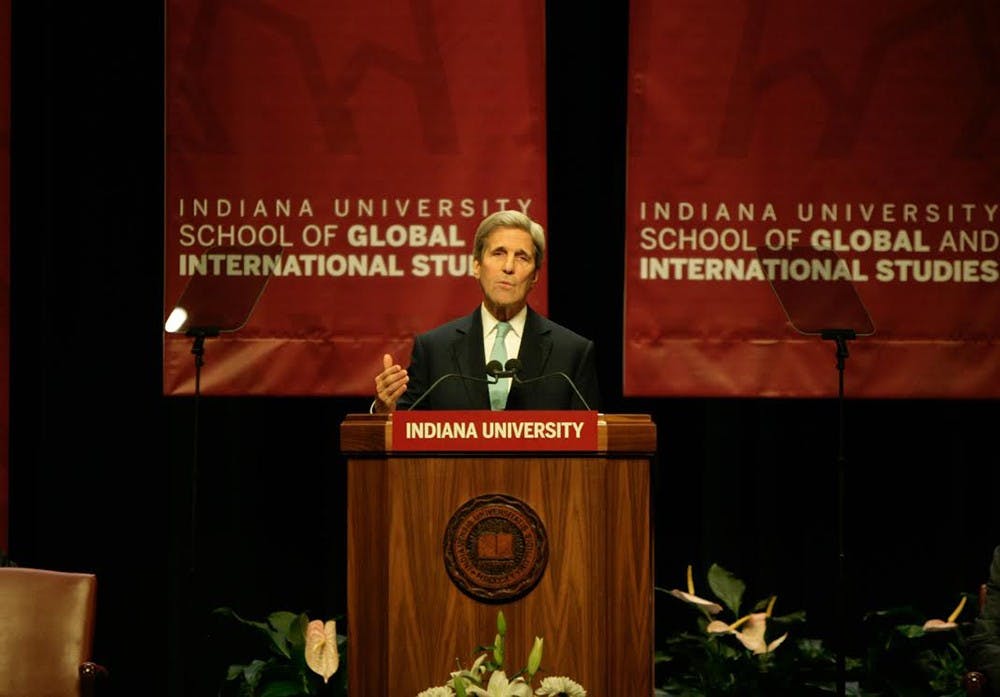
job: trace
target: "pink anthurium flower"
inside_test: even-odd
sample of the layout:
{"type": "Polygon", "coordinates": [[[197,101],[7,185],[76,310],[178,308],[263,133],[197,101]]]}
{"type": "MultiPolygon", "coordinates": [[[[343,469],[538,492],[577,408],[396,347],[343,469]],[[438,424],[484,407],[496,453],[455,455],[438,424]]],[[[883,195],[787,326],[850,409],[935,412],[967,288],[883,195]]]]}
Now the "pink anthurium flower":
{"type": "Polygon", "coordinates": [[[939,619],[929,619],[923,626],[923,630],[926,632],[945,631],[957,628],[957,618],[963,610],[967,600],[967,597],[963,595],[959,603],[945,622],[939,619]]]}
{"type": "Polygon", "coordinates": [[[328,621],[324,624],[321,620],[313,620],[308,623],[305,633],[305,660],[308,667],[323,678],[325,684],[339,668],[339,655],[336,638],[336,621],[328,621]]]}

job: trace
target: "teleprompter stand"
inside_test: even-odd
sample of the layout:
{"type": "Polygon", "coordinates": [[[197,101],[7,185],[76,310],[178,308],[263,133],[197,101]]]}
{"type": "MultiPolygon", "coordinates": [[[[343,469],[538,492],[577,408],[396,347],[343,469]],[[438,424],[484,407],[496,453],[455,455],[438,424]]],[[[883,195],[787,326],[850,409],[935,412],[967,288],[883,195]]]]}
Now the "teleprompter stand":
{"type": "MultiPolygon", "coordinates": [[[[198,499],[199,472],[201,371],[204,364],[205,344],[207,339],[238,331],[246,325],[264,290],[271,274],[228,276],[214,271],[225,268],[224,264],[215,265],[210,263],[205,273],[192,274],[184,290],[165,323],[165,332],[185,335],[192,340],[191,350],[194,360],[193,417],[193,438],[190,474],[189,535],[188,563],[186,583],[181,582],[186,591],[187,626],[192,633],[201,623],[198,614],[199,583],[197,579],[199,526],[198,499]]],[[[282,253],[280,247],[218,247],[205,250],[205,256],[243,254],[274,255],[282,253]]]]}
{"type": "MultiPolygon", "coordinates": [[[[191,539],[191,569],[196,565],[197,499],[199,432],[199,406],[201,391],[201,370],[204,364],[205,343],[206,339],[238,331],[246,325],[270,278],[270,274],[230,276],[218,273],[205,273],[191,276],[181,296],[165,323],[165,330],[170,333],[183,333],[192,339],[191,352],[194,358],[194,437],[192,458],[191,539]]],[[[233,254],[280,254],[282,247],[218,247],[205,251],[205,257],[226,256],[233,254]]],[[[215,271],[215,265],[209,265],[207,272],[215,271]]],[[[226,268],[221,263],[218,268],[226,268]]]]}
{"type": "Polygon", "coordinates": [[[837,645],[836,693],[838,697],[846,695],[845,617],[847,612],[847,593],[845,531],[846,458],[845,452],[844,383],[846,360],[849,355],[847,342],[875,332],[874,325],[851,280],[851,267],[832,250],[821,250],[808,247],[794,247],[780,250],[757,250],[762,261],[774,260],[780,263],[784,273],[769,282],[792,327],[801,334],[817,336],[834,343],[838,381],[836,529],[837,565],[835,616],[837,645]],[[821,270],[833,280],[814,280],[821,270]]]}

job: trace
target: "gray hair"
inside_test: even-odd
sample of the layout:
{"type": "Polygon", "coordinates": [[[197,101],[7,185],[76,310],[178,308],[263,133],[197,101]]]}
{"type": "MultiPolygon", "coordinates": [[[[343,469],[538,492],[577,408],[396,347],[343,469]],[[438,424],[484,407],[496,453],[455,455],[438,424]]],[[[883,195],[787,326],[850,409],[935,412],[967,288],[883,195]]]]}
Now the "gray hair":
{"type": "Polygon", "coordinates": [[[535,252],[535,269],[539,268],[544,256],[546,245],[544,230],[542,226],[520,211],[512,210],[502,210],[488,216],[480,223],[474,238],[474,249],[473,256],[477,261],[482,262],[487,237],[494,229],[502,227],[519,229],[529,233],[533,241],[535,252]]]}

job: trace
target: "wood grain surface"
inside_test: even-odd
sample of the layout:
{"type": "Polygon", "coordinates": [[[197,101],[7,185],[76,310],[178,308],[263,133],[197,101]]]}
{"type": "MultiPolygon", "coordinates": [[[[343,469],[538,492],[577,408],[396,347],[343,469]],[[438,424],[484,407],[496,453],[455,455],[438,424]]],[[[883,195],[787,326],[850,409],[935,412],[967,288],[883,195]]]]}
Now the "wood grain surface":
{"type": "MultiPolygon", "coordinates": [[[[384,433],[384,418],[348,419],[342,426],[342,447],[348,455],[348,652],[350,694],[367,696],[414,695],[431,686],[444,684],[458,661],[467,667],[479,654],[475,647],[493,642],[497,611],[503,609],[508,625],[508,675],[515,673],[525,664],[535,635],[545,639],[541,676],[566,674],[585,686],[590,696],[652,694],[652,545],[648,457],[617,453],[441,456],[432,453],[394,457],[369,448],[375,430],[384,433]],[[521,599],[501,604],[485,603],[467,596],[450,581],[443,560],[444,534],[452,514],[470,498],[496,493],[514,496],[529,505],[543,521],[549,540],[549,563],[538,585],[521,599]]],[[[608,425],[608,443],[655,443],[655,428],[649,420],[629,418],[620,423],[628,433],[616,439],[614,418],[608,425]]]]}

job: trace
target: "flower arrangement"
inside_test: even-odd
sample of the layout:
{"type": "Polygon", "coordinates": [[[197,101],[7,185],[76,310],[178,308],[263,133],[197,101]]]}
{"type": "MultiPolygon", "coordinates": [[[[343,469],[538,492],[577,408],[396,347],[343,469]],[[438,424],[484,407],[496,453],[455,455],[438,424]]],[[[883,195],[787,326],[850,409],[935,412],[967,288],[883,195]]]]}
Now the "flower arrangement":
{"type": "MultiPolygon", "coordinates": [[[[718,601],[697,594],[690,565],[687,569],[686,589],[656,589],[696,609],[697,629],[669,637],[655,659],[658,674],[665,673],[657,692],[658,697],[732,696],[801,697],[834,693],[837,657],[818,640],[793,636],[793,628],[805,623],[805,612],[775,616],[776,596],[764,597],[747,614],[740,614],[746,584],[720,566],[713,564],[707,574],[708,587],[718,601]]],[[[927,619],[910,607],[871,612],[864,617],[864,659],[846,655],[847,694],[856,697],[959,697],[964,694],[960,684],[965,667],[956,630],[968,596],[963,596],[948,619],[927,619]]]]}
{"type": "Polygon", "coordinates": [[[497,629],[493,644],[478,647],[477,651],[483,652],[468,669],[462,667],[458,660],[458,669],[450,674],[450,678],[445,684],[424,690],[416,697],[529,697],[533,695],[555,697],[586,697],[586,690],[572,679],[562,676],[553,676],[542,678],[538,687],[532,694],[532,684],[540,669],[544,642],[542,638],[536,636],[526,664],[509,678],[507,673],[506,650],[507,625],[503,612],[499,610],[496,625],[497,629]]]}
{"type": "Polygon", "coordinates": [[[335,621],[310,620],[307,615],[283,611],[271,613],[264,622],[245,619],[229,608],[218,608],[214,614],[234,620],[240,625],[250,628],[258,640],[262,639],[267,651],[267,657],[229,666],[220,695],[235,694],[241,697],[292,697],[322,695],[347,695],[346,675],[343,671],[331,682],[340,667],[341,657],[346,645],[346,636],[337,634],[335,621]]]}
{"type": "Polygon", "coordinates": [[[656,694],[671,697],[691,697],[708,694],[721,696],[766,695],[773,697],[788,695],[802,697],[832,692],[837,658],[817,639],[791,638],[791,628],[805,622],[805,612],[776,615],[777,596],[771,595],[760,600],[746,614],[741,614],[746,584],[718,564],[712,564],[707,575],[708,585],[717,601],[699,596],[695,589],[692,570],[688,565],[686,590],[656,588],[696,610],[696,630],[669,637],[655,658],[657,673],[664,675],[656,694]]]}
{"type": "MultiPolygon", "coordinates": [[[[655,589],[696,610],[696,629],[668,637],[654,659],[658,677],[657,697],[752,697],[809,697],[833,693],[837,658],[819,640],[794,636],[793,629],[805,623],[805,612],[776,615],[777,597],[771,594],[740,615],[746,584],[716,563],[711,565],[706,578],[715,600],[697,594],[690,565],[685,589],[655,589]]],[[[864,660],[847,656],[848,696],[860,697],[961,697],[961,678],[966,670],[957,629],[969,596],[963,595],[948,619],[927,619],[910,607],[871,612],[864,617],[864,660]]],[[[230,665],[218,695],[245,697],[347,696],[346,671],[340,670],[347,636],[338,635],[336,621],[310,620],[307,615],[275,611],[263,622],[244,619],[228,608],[218,608],[215,614],[235,621],[265,645],[268,657],[230,665]]],[[[525,665],[511,675],[506,653],[507,620],[499,611],[493,643],[477,647],[478,657],[467,669],[456,658],[457,668],[443,684],[423,690],[417,697],[587,697],[585,688],[567,676],[548,676],[533,684],[542,671],[543,638],[536,637],[525,665]]]]}

